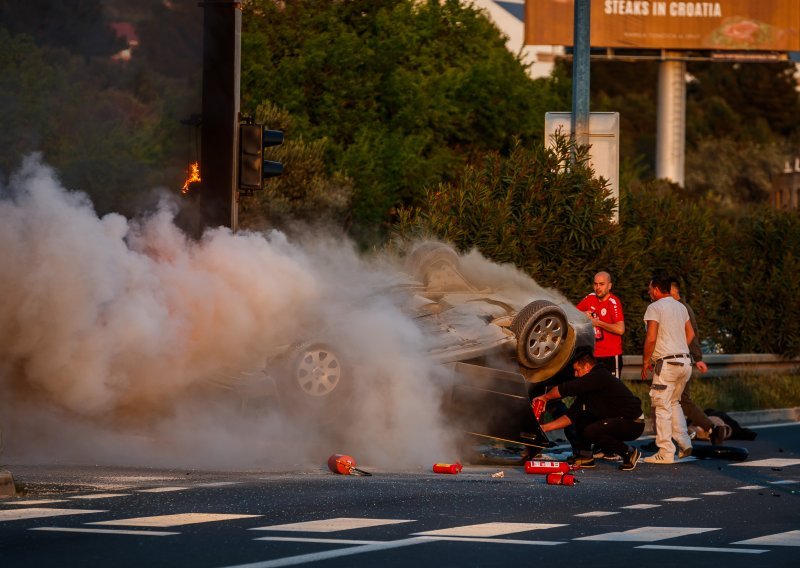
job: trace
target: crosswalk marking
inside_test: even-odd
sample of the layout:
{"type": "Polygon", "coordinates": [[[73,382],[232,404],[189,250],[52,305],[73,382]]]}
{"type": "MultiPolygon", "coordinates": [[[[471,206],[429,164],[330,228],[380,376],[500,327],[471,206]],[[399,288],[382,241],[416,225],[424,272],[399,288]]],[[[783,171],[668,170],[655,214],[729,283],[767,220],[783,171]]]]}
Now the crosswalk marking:
{"type": "Polygon", "coordinates": [[[7,510],[0,510],[0,521],[9,521],[31,519],[58,516],[99,513],[108,512],[105,510],[69,509],[43,508],[34,508],[7,510]]]}
{"type": "Polygon", "coordinates": [[[751,544],[760,545],[783,546],[800,546],[800,530],[794,530],[786,532],[750,539],[736,542],[732,544],[751,544]]]}
{"type": "Polygon", "coordinates": [[[331,519],[326,519],[302,522],[258,527],[249,530],[257,530],[290,531],[297,532],[332,532],[373,527],[378,526],[413,522],[413,520],[399,519],[349,518],[333,518],[331,519]]]}
{"type": "Polygon", "coordinates": [[[729,495],[733,493],[734,492],[726,491],[713,491],[709,492],[701,493],[701,495],[712,496],[720,496],[729,495]]]}
{"type": "Polygon", "coordinates": [[[413,534],[417,536],[434,536],[489,537],[522,532],[567,526],[562,524],[528,523],[515,523],[491,522],[485,523],[414,533],[413,534]]]}
{"type": "Polygon", "coordinates": [[[711,531],[720,530],[719,528],[679,527],[657,527],[647,526],[620,532],[612,532],[584,537],[576,538],[572,540],[601,541],[620,541],[643,542],[651,542],[684,536],[694,534],[698,534],[711,531]]]}
{"type": "Polygon", "coordinates": [[[672,498],[662,499],[662,501],[667,502],[686,502],[696,500],[700,500],[700,498],[698,497],[676,497],[672,498]]]}
{"type": "Polygon", "coordinates": [[[677,546],[659,545],[641,545],[634,548],[641,549],[668,550],[698,552],[719,552],[736,553],[759,554],[770,551],[765,549],[745,549],[731,548],[709,547],[677,546]]]}
{"type": "Polygon", "coordinates": [[[660,507],[662,505],[656,504],[637,504],[633,505],[620,507],[622,509],[630,509],[635,510],[640,509],[645,510],[643,509],[648,509],[660,507]]]}
{"type": "Polygon", "coordinates": [[[798,480],[790,479],[792,480],[780,480],[768,482],[771,484],[776,485],[790,484],[794,484],[798,483],[798,480]]]}
{"type": "Polygon", "coordinates": [[[99,525],[128,526],[153,527],[168,527],[219,521],[232,520],[247,518],[260,517],[260,515],[222,514],[198,513],[185,513],[181,514],[176,514],[112,520],[95,522],[86,524],[99,525]]]}
{"type": "Polygon", "coordinates": [[[232,481],[224,482],[226,481],[217,482],[199,483],[193,487],[209,487],[207,488],[216,487],[220,487],[234,485],[241,483],[239,482],[232,481]]]}
{"type": "Polygon", "coordinates": [[[738,463],[730,464],[731,466],[740,467],[786,467],[800,464],[800,459],[782,458],[771,458],[759,460],[742,462],[738,463]]]}
{"type": "Polygon", "coordinates": [[[139,490],[136,492],[147,493],[158,493],[178,491],[189,489],[188,487],[182,486],[172,486],[168,487],[161,487],[139,490]]]}
{"type": "Polygon", "coordinates": [[[743,490],[750,490],[763,489],[766,487],[759,485],[747,485],[749,486],[744,486],[736,488],[736,489],[743,490]]]}
{"type": "Polygon", "coordinates": [[[565,541],[523,540],[515,539],[481,538],[477,537],[438,536],[421,536],[420,538],[433,541],[468,542],[477,542],[494,544],[540,546],[552,546],[568,543],[565,541]]]}
{"type": "Polygon", "coordinates": [[[127,496],[131,494],[119,493],[95,493],[97,494],[78,495],[69,497],[69,499],[86,500],[100,499],[120,497],[127,496]]]}
{"type": "Polygon", "coordinates": [[[154,531],[107,529],[81,528],[51,527],[35,527],[28,530],[42,531],[59,532],[88,533],[125,535],[150,536],[168,536],[181,534],[178,532],[154,531]]]}
{"type": "Polygon", "coordinates": [[[357,540],[345,539],[308,538],[300,537],[271,536],[255,538],[254,540],[259,541],[288,542],[297,542],[314,543],[331,544],[354,545],[374,544],[382,541],[357,540]]]}
{"type": "Polygon", "coordinates": [[[594,511],[590,512],[573,515],[579,517],[598,517],[614,515],[619,514],[618,510],[615,512],[605,511],[594,511]]]}
{"type": "Polygon", "coordinates": [[[12,501],[2,502],[3,504],[8,505],[25,506],[36,505],[40,505],[66,502],[62,499],[54,499],[50,500],[46,499],[41,499],[39,500],[32,500],[12,501]]]}

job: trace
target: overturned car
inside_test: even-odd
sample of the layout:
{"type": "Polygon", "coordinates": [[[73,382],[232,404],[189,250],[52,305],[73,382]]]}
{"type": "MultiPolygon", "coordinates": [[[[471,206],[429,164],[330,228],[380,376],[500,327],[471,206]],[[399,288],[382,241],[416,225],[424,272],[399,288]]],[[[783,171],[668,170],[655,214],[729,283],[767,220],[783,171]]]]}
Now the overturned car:
{"type": "MultiPolygon", "coordinates": [[[[530,411],[530,398],[571,373],[570,362],[575,351],[594,348],[594,332],[591,322],[569,302],[555,293],[537,286],[528,277],[502,278],[484,266],[478,270],[448,246],[438,242],[425,242],[412,250],[406,259],[405,268],[387,292],[399,298],[405,311],[425,336],[428,358],[440,366],[447,383],[442,408],[450,422],[471,435],[539,447],[547,443],[530,411]]],[[[354,388],[354,362],[337,344],[336,338],[322,336],[284,348],[270,355],[266,372],[227,378],[221,385],[255,397],[269,390],[277,392],[282,403],[312,414],[332,417],[345,408],[354,388]]]]}

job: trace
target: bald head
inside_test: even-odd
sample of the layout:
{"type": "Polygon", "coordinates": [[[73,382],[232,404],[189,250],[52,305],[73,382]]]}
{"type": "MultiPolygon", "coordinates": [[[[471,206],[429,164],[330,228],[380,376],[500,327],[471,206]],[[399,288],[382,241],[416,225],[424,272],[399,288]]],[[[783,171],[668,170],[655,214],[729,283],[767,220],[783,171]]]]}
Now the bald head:
{"type": "Polygon", "coordinates": [[[607,272],[601,271],[594,276],[593,287],[595,295],[602,301],[611,292],[612,284],[611,275],[607,272]]]}

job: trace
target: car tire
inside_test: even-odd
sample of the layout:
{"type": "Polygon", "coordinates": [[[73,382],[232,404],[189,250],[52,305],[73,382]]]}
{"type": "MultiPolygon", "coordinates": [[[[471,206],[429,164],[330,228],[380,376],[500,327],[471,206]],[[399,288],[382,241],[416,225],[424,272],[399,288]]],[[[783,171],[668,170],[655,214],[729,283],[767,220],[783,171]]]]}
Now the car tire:
{"type": "Polygon", "coordinates": [[[517,354],[519,363],[523,366],[532,369],[536,369],[546,366],[556,357],[566,344],[569,331],[566,316],[562,309],[552,302],[545,300],[536,300],[527,305],[513,318],[510,328],[517,338],[517,354]]]}
{"type": "Polygon", "coordinates": [[[293,349],[286,363],[280,390],[292,410],[322,413],[321,419],[334,418],[343,410],[353,391],[353,376],[350,367],[337,349],[324,342],[307,342],[299,345],[293,349]]]}
{"type": "Polygon", "coordinates": [[[442,243],[436,242],[425,242],[414,248],[409,255],[406,263],[409,274],[416,279],[425,284],[429,284],[431,274],[443,266],[457,270],[459,263],[459,257],[456,251],[451,247],[442,243]]]}

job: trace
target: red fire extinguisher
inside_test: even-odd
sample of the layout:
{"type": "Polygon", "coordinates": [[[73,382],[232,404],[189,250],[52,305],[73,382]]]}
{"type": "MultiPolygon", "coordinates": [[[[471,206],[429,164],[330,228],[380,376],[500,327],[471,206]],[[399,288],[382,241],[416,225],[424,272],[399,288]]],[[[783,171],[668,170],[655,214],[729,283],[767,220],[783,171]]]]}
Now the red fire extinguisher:
{"type": "Polygon", "coordinates": [[[371,476],[372,474],[356,467],[356,462],[354,458],[348,455],[340,454],[334,454],[329,457],[327,464],[329,468],[332,472],[344,475],[354,475],[371,476]]]}
{"type": "Polygon", "coordinates": [[[566,462],[558,461],[549,461],[533,460],[525,462],[525,471],[529,474],[539,474],[564,473],[579,468],[579,466],[572,466],[566,462]]]}
{"type": "Polygon", "coordinates": [[[458,474],[463,468],[461,463],[458,462],[453,464],[441,463],[437,463],[433,465],[433,473],[452,474],[458,474]]]}
{"type": "Polygon", "coordinates": [[[537,421],[539,420],[545,408],[546,404],[544,400],[538,398],[534,400],[532,407],[533,413],[537,421]]]}
{"type": "Polygon", "coordinates": [[[548,485],[566,485],[570,486],[574,485],[579,482],[575,478],[573,474],[569,473],[560,472],[548,473],[545,480],[548,485]]]}

